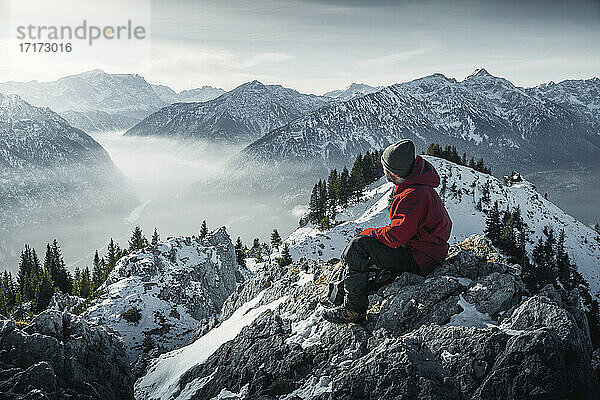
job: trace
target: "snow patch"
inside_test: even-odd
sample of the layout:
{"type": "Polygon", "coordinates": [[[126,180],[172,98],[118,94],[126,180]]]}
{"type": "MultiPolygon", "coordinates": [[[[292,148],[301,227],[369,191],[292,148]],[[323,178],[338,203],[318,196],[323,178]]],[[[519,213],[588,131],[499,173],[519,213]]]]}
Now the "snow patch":
{"type": "Polygon", "coordinates": [[[179,380],[184,373],[194,366],[203,362],[223,344],[235,338],[243,328],[249,325],[261,314],[266,310],[273,309],[286,300],[288,296],[284,296],[265,305],[257,306],[266,291],[262,291],[255,297],[238,308],[231,316],[218,327],[212,330],[189,345],[162,355],[152,362],[146,374],[135,383],[135,398],[148,400],[153,399],[159,400],[173,399],[172,394],[178,390],[179,380]]]}

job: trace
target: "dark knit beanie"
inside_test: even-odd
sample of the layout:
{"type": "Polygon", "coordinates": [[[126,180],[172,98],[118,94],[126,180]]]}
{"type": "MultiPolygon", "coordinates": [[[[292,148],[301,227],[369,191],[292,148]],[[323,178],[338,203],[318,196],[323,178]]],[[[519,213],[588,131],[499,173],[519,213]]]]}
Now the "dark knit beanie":
{"type": "Polygon", "coordinates": [[[413,142],[408,139],[404,139],[387,147],[384,151],[381,158],[383,166],[388,170],[400,177],[407,177],[411,172],[415,158],[415,147],[413,142]]]}

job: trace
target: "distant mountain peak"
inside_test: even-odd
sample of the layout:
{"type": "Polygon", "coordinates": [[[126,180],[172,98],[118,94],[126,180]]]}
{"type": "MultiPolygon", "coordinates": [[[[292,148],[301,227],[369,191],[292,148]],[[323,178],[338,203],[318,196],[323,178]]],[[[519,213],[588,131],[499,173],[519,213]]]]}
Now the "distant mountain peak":
{"type": "Polygon", "coordinates": [[[467,76],[466,80],[467,79],[475,77],[494,77],[484,68],[478,68],[474,70],[474,72],[467,76]]]}
{"type": "Polygon", "coordinates": [[[101,69],[94,69],[92,70],[86,71],[79,74],[75,74],[84,77],[97,76],[101,76],[108,75],[106,72],[101,69]]]}

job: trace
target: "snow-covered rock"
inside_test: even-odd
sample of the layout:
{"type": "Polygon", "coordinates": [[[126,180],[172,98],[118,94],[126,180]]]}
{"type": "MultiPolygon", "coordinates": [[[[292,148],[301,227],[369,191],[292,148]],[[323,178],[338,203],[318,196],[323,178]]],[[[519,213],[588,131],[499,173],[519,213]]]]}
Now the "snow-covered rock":
{"type": "Polygon", "coordinates": [[[535,296],[523,300],[519,270],[501,262],[489,261],[500,257],[479,237],[472,237],[466,242],[452,247],[449,257],[432,275],[425,278],[408,273],[403,274],[391,285],[370,296],[371,306],[366,324],[335,325],[320,319],[323,310],[318,301],[338,267],[319,260],[300,260],[287,267],[266,266],[238,288],[225,305],[217,325],[193,344],[163,355],[152,361],[146,373],[135,383],[135,396],[140,399],[260,399],[355,399],[359,398],[502,399],[536,394],[549,396],[559,394],[594,395],[598,384],[592,365],[591,344],[586,320],[576,291],[569,293],[548,287],[535,296]],[[492,290],[469,296],[483,285],[500,288],[501,296],[492,290]],[[502,282],[512,282],[513,290],[505,290],[510,286],[502,282]]]}
{"type": "MultiPolygon", "coordinates": [[[[525,180],[508,186],[496,178],[436,157],[424,156],[436,169],[442,179],[446,178],[445,193],[441,193],[442,184],[436,189],[443,199],[452,221],[451,242],[464,240],[473,233],[483,234],[485,226],[486,212],[497,200],[500,209],[520,207],[521,214],[530,231],[529,242],[526,247],[530,254],[539,237],[544,238],[543,229],[548,226],[558,233],[561,229],[565,229],[565,247],[571,258],[577,265],[579,270],[589,283],[593,294],[600,292],[600,242],[594,238],[599,237],[593,230],[564,212],[551,202],[536,192],[535,187],[525,180]],[[490,202],[481,202],[482,210],[478,210],[477,205],[485,190],[489,190],[490,202]]],[[[383,178],[370,186],[360,202],[345,209],[335,218],[340,224],[327,231],[321,231],[311,225],[296,229],[287,239],[293,259],[304,257],[315,259],[328,260],[340,257],[341,252],[348,240],[366,228],[383,226],[389,224],[389,196],[395,186],[383,178]]]]}
{"type": "Polygon", "coordinates": [[[148,353],[153,347],[162,351],[171,350],[188,344],[200,320],[217,315],[226,299],[243,279],[242,272],[237,264],[233,244],[224,227],[211,232],[203,239],[194,236],[169,238],[155,248],[150,246],[140,251],[136,251],[120,260],[100,289],[101,295],[83,315],[88,321],[110,327],[123,335],[131,362],[143,352],[148,353]],[[128,319],[124,313],[129,312],[133,316],[128,319]]]}
{"type": "Polygon", "coordinates": [[[244,84],[212,100],[200,103],[178,103],[165,107],[149,116],[125,133],[126,135],[145,136],[162,136],[197,139],[240,144],[248,144],[270,131],[287,123],[326,104],[330,99],[312,95],[302,94],[294,90],[277,85],[264,85],[256,80],[244,84]]]}
{"type": "Polygon", "coordinates": [[[62,311],[72,312],[75,308],[83,303],[85,299],[65,293],[60,291],[56,291],[53,295],[47,308],[47,309],[57,311],[64,312],[62,311]]]}

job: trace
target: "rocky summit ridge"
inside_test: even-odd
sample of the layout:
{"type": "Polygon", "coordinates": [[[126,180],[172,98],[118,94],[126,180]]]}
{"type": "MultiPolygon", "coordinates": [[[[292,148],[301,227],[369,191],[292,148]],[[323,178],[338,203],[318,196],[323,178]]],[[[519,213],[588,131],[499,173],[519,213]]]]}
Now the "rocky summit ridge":
{"type": "Polygon", "coordinates": [[[266,264],[234,292],[225,303],[220,316],[211,329],[190,345],[163,355],[152,361],[145,375],[135,383],[136,398],[153,399],[484,399],[528,398],[533,395],[550,398],[597,395],[598,379],[592,365],[592,347],[586,318],[576,289],[570,292],[547,285],[538,294],[528,296],[521,280],[519,266],[506,263],[481,236],[475,235],[453,246],[446,261],[426,278],[405,272],[391,284],[370,297],[371,306],[366,324],[335,325],[321,320],[323,309],[318,302],[329,282],[339,274],[338,266],[323,261],[302,259],[287,267],[266,264]],[[222,341],[217,338],[228,333],[222,341]]]}

